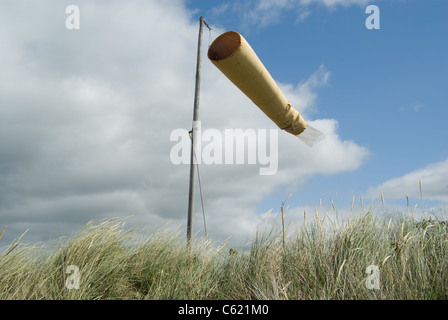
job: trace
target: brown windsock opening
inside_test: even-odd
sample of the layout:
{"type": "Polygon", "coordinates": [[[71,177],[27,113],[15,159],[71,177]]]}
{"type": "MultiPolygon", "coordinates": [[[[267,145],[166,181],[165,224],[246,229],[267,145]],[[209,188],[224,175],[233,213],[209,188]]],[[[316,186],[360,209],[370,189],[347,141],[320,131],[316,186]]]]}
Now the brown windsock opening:
{"type": "Polygon", "coordinates": [[[213,61],[217,61],[225,59],[233,55],[236,50],[238,49],[241,44],[241,36],[237,32],[231,31],[227,31],[229,32],[224,33],[214,40],[209,48],[208,53],[208,58],[213,61]]]}

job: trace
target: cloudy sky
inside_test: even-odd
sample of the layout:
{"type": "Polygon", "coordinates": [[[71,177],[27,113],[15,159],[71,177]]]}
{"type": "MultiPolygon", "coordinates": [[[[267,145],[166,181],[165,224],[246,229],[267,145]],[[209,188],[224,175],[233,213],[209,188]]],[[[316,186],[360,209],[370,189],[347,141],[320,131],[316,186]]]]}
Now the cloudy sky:
{"type": "MultiPolygon", "coordinates": [[[[273,175],[259,175],[260,164],[228,165],[200,165],[200,171],[208,234],[218,242],[231,236],[233,243],[242,245],[249,240],[269,209],[276,213],[287,196],[292,219],[305,209],[312,210],[322,202],[327,208],[331,197],[339,211],[350,206],[353,196],[375,203],[383,192],[386,202],[394,206],[406,204],[406,192],[420,206],[420,179],[427,207],[446,208],[448,201],[448,94],[446,89],[448,45],[446,38],[448,4],[443,0],[422,1],[412,0],[371,2],[360,0],[252,0],[248,1],[156,0],[109,1],[3,0],[0,4],[0,227],[7,226],[1,245],[6,245],[27,230],[25,242],[45,241],[72,234],[92,219],[129,216],[128,225],[155,229],[172,222],[185,228],[187,211],[189,166],[172,164],[170,152],[176,142],[170,141],[170,134],[178,128],[191,130],[199,16],[203,16],[213,30],[204,29],[200,115],[202,129],[276,129],[275,125],[207,60],[206,51],[211,42],[224,31],[234,30],[244,35],[293,105],[315,127],[326,134],[326,139],[311,148],[285,132],[278,131],[278,171],[273,175]],[[380,10],[380,30],[366,29],[368,4],[376,4],[380,10]],[[80,28],[69,30],[66,25],[68,5],[76,5],[80,11],[80,28]]],[[[200,200],[197,196],[193,231],[204,234],[200,200]]]]}

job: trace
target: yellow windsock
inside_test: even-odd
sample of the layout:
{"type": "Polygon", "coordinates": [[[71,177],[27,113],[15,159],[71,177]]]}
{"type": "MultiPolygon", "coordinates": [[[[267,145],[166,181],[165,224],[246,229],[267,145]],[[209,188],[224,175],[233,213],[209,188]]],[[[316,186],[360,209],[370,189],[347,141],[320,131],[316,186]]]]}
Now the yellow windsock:
{"type": "Polygon", "coordinates": [[[229,31],[216,38],[210,46],[208,52],[208,57],[214,65],[263,111],[279,128],[299,137],[299,138],[310,146],[324,137],[323,133],[308,125],[299,112],[291,106],[290,102],[281,91],[270,74],[246,40],[238,33],[233,31],[229,31]]]}

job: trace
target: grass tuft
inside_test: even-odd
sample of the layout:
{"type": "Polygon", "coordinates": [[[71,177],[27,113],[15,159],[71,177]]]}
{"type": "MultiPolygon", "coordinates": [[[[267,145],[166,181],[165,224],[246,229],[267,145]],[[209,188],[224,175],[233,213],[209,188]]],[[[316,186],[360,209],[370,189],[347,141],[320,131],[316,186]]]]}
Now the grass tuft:
{"type": "Polygon", "coordinates": [[[62,242],[57,250],[50,253],[45,246],[21,244],[19,239],[6,248],[0,256],[0,299],[79,299],[84,300],[107,299],[191,299],[196,300],[229,299],[249,300],[272,299],[448,299],[448,222],[435,219],[417,221],[409,216],[386,220],[375,215],[373,211],[363,212],[344,221],[320,220],[317,214],[313,221],[293,231],[284,224],[283,205],[279,218],[272,224],[258,227],[248,250],[240,252],[224,244],[216,249],[208,240],[196,239],[188,250],[179,232],[158,231],[148,235],[143,230],[125,229],[123,219],[110,219],[97,222],[90,222],[74,236],[62,242]],[[370,275],[365,270],[372,265],[379,267],[380,290],[368,289],[366,283],[370,275]],[[79,288],[68,289],[77,273],[67,272],[70,265],[79,269],[79,288]]]}

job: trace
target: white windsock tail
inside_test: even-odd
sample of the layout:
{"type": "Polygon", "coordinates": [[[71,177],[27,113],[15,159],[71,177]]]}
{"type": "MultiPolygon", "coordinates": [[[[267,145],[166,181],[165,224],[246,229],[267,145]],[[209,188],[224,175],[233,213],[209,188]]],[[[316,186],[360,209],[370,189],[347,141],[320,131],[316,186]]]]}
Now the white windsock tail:
{"type": "Polygon", "coordinates": [[[325,138],[325,134],[308,124],[306,128],[303,132],[295,136],[297,137],[303,142],[309,146],[312,147],[312,146],[325,138]]]}

